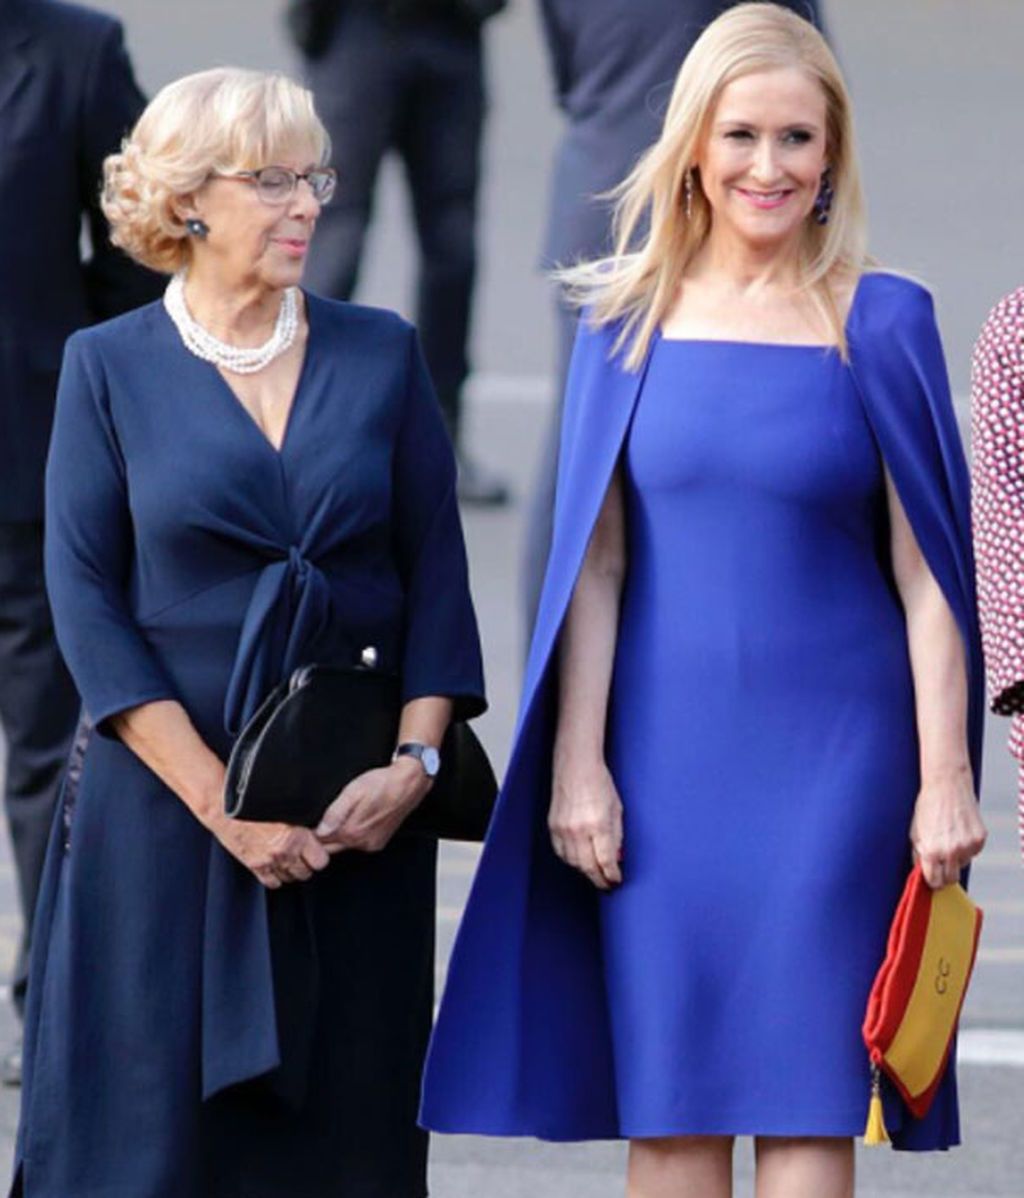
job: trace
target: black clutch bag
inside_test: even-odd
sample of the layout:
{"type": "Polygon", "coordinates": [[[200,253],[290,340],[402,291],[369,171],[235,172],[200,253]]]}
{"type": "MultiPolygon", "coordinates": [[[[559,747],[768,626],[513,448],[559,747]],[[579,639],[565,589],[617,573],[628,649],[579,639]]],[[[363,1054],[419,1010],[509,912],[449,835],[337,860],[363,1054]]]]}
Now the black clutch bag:
{"type": "MultiPolygon", "coordinates": [[[[402,703],[399,678],[368,666],[351,668],[311,665],[294,670],[291,677],[274,689],[244,727],[231,752],[225,786],[225,813],[242,820],[316,826],[325,810],[351,780],[370,769],[388,765],[396,743],[402,703]]],[[[427,796],[403,823],[401,832],[442,839],[482,841],[495,803],[498,785],[483,746],[466,723],[452,722],[441,749],[441,768],[427,796]]]]}

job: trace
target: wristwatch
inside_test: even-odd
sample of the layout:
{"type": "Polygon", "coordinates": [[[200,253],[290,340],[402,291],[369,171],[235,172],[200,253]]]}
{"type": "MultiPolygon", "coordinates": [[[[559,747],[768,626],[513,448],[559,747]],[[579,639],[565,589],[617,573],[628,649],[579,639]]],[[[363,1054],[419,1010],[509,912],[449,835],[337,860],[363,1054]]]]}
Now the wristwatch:
{"type": "Polygon", "coordinates": [[[409,756],[419,761],[427,777],[432,779],[436,777],[440,769],[441,761],[439,752],[437,748],[418,742],[406,742],[398,746],[394,752],[392,760],[396,760],[400,757],[409,756]]]}

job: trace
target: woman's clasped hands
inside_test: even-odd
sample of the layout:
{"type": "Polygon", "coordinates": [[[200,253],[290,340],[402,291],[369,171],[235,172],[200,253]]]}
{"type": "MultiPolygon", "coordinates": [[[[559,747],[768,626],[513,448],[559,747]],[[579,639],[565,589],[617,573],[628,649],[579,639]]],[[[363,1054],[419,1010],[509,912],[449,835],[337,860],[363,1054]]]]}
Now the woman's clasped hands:
{"type": "Polygon", "coordinates": [[[261,823],[226,819],[216,833],[220,843],[268,889],[277,889],[287,883],[307,880],[329,863],[330,857],[326,848],[309,829],[280,823],[261,823]]]}
{"type": "Polygon", "coordinates": [[[346,850],[378,852],[386,846],[403,821],[426,795],[431,783],[417,762],[402,758],[387,767],[371,770],[352,780],[326,810],[316,830],[284,824],[225,819],[216,836],[222,845],[268,889],[277,889],[287,883],[307,881],[328,865],[333,854],[346,850]]]}
{"type": "Polygon", "coordinates": [[[397,759],[388,766],[368,771],[353,779],[326,810],[315,832],[320,843],[331,854],[345,850],[378,852],[387,845],[404,820],[426,795],[433,783],[415,759],[404,757],[397,759]]]}

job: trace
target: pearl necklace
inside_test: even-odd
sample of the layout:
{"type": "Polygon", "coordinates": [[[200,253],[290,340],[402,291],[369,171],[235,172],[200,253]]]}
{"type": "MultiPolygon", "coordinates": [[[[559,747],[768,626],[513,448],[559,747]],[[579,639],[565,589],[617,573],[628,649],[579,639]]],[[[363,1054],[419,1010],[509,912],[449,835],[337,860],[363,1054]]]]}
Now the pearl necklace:
{"type": "Polygon", "coordinates": [[[269,339],[259,347],[241,347],[229,344],[217,338],[196,321],[187,308],[184,293],[185,274],[180,272],[173,276],[164,293],[163,302],[187,349],[198,357],[232,373],[251,374],[263,369],[293,345],[298,329],[297,287],[285,288],[274,329],[269,339]]]}

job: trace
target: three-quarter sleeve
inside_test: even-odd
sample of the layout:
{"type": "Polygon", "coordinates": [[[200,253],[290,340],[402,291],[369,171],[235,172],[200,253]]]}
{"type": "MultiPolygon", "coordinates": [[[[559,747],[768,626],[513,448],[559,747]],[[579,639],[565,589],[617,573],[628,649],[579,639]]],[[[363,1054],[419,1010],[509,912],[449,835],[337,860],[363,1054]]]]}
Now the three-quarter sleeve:
{"type": "Polygon", "coordinates": [[[405,595],[402,673],[404,701],[427,696],[445,696],[453,699],[455,719],[469,719],[486,710],[478,629],[469,587],[467,560],[457,501],[455,460],[415,332],[410,329],[405,403],[396,441],[393,466],[393,517],[394,551],[405,595]]]}
{"type": "Polygon", "coordinates": [[[972,468],[973,518],[975,537],[979,607],[991,709],[998,714],[1020,716],[1024,711],[1024,288],[998,303],[982,330],[973,352],[971,403],[973,461],[972,468]]]}
{"type": "Polygon", "coordinates": [[[89,715],[100,733],[111,734],[106,721],[113,715],[146,702],[177,697],[173,687],[133,619],[126,599],[132,559],[132,533],[124,466],[110,410],[104,371],[84,332],[74,335],[67,343],[58,391],[54,426],[46,472],[45,570],[58,642],[89,715]]]}

